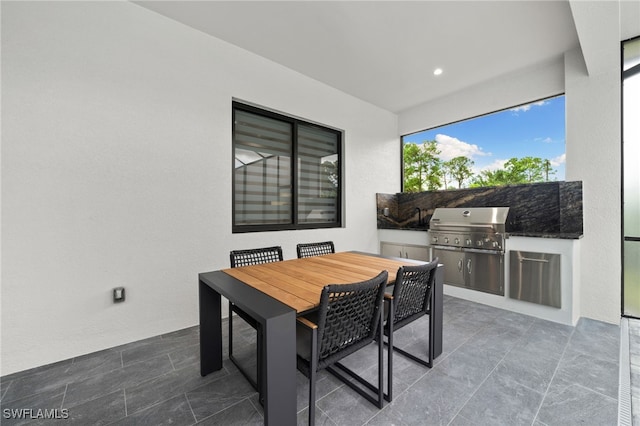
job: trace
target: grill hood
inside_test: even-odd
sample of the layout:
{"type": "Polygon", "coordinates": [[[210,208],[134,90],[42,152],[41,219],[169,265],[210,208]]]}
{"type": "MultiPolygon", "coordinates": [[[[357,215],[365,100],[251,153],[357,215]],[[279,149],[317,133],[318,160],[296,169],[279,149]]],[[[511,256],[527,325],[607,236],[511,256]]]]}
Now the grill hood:
{"type": "Polygon", "coordinates": [[[462,228],[488,228],[505,230],[504,229],[510,207],[475,207],[473,208],[436,208],[430,220],[430,230],[441,230],[439,231],[450,230],[454,231],[462,228]]]}

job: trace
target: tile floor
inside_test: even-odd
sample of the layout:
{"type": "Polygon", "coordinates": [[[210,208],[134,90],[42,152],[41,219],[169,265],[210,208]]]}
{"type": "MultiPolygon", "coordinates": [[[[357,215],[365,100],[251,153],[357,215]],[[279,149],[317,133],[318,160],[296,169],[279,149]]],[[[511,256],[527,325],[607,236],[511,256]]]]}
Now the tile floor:
{"type": "MultiPolygon", "coordinates": [[[[576,327],[566,326],[451,297],[445,296],[444,321],[444,350],[431,370],[399,356],[394,357],[394,401],[379,410],[328,374],[322,374],[318,384],[317,423],[328,425],[575,425],[615,425],[617,421],[618,376],[620,327],[582,318],[576,327]]],[[[58,415],[68,414],[69,418],[57,422],[87,425],[262,425],[262,410],[255,391],[227,359],[222,370],[205,377],[199,375],[198,326],[0,378],[1,425],[34,424],[53,424],[52,420],[8,419],[6,410],[28,408],[35,417],[40,409],[58,409],[58,415]]],[[[402,329],[396,340],[398,344],[425,351],[426,318],[402,329]]],[[[375,374],[375,347],[371,345],[348,358],[349,365],[371,375],[375,374]]],[[[298,424],[306,424],[308,387],[305,377],[298,373],[298,424]]],[[[238,329],[239,338],[245,341],[239,348],[249,349],[254,336],[251,329],[238,329]]]]}

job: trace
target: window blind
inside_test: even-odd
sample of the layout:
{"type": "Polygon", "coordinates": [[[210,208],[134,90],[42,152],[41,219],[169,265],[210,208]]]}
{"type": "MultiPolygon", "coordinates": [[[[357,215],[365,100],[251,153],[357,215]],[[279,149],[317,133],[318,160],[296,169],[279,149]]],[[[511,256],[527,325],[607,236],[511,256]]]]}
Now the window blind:
{"type": "Polygon", "coordinates": [[[300,124],[298,128],[297,160],[298,166],[298,200],[297,217],[299,223],[328,223],[337,221],[338,172],[338,137],[336,133],[316,127],[300,124]]]}
{"type": "Polygon", "coordinates": [[[234,146],[235,164],[235,225],[253,225],[291,223],[292,183],[291,163],[293,130],[292,124],[243,111],[237,110],[235,116],[234,146]]]}

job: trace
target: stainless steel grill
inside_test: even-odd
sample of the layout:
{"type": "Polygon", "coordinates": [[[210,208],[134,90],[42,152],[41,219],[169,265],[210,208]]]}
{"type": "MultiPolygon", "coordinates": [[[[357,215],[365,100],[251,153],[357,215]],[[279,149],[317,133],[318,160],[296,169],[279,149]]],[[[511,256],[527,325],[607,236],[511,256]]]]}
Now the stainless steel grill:
{"type": "Polygon", "coordinates": [[[436,208],[430,222],[428,236],[432,250],[432,257],[438,257],[445,267],[444,272],[444,282],[451,285],[468,288],[495,294],[504,295],[504,258],[506,233],[505,229],[509,207],[479,207],[477,208],[436,208]]]}
{"type": "Polygon", "coordinates": [[[505,226],[509,209],[508,207],[478,207],[476,208],[436,208],[431,219],[428,234],[432,246],[456,247],[464,249],[474,249],[498,251],[504,252],[505,226]]]}

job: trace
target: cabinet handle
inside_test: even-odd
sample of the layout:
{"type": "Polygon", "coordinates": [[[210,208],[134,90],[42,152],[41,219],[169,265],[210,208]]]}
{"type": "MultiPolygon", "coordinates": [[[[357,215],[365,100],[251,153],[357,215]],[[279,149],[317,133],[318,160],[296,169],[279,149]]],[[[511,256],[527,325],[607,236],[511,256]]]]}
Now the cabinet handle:
{"type": "Polygon", "coordinates": [[[468,259],[467,264],[467,269],[469,274],[473,273],[472,272],[472,268],[471,266],[472,264],[472,260],[470,259],[468,259]]]}
{"type": "Polygon", "coordinates": [[[402,258],[402,252],[403,251],[399,250],[399,257],[402,258]]]}
{"type": "Polygon", "coordinates": [[[461,273],[463,266],[463,262],[461,258],[458,262],[458,269],[461,273]]]}
{"type": "Polygon", "coordinates": [[[521,263],[527,261],[541,263],[549,263],[549,260],[545,259],[526,258],[525,258],[521,258],[520,261],[521,263]]]}

